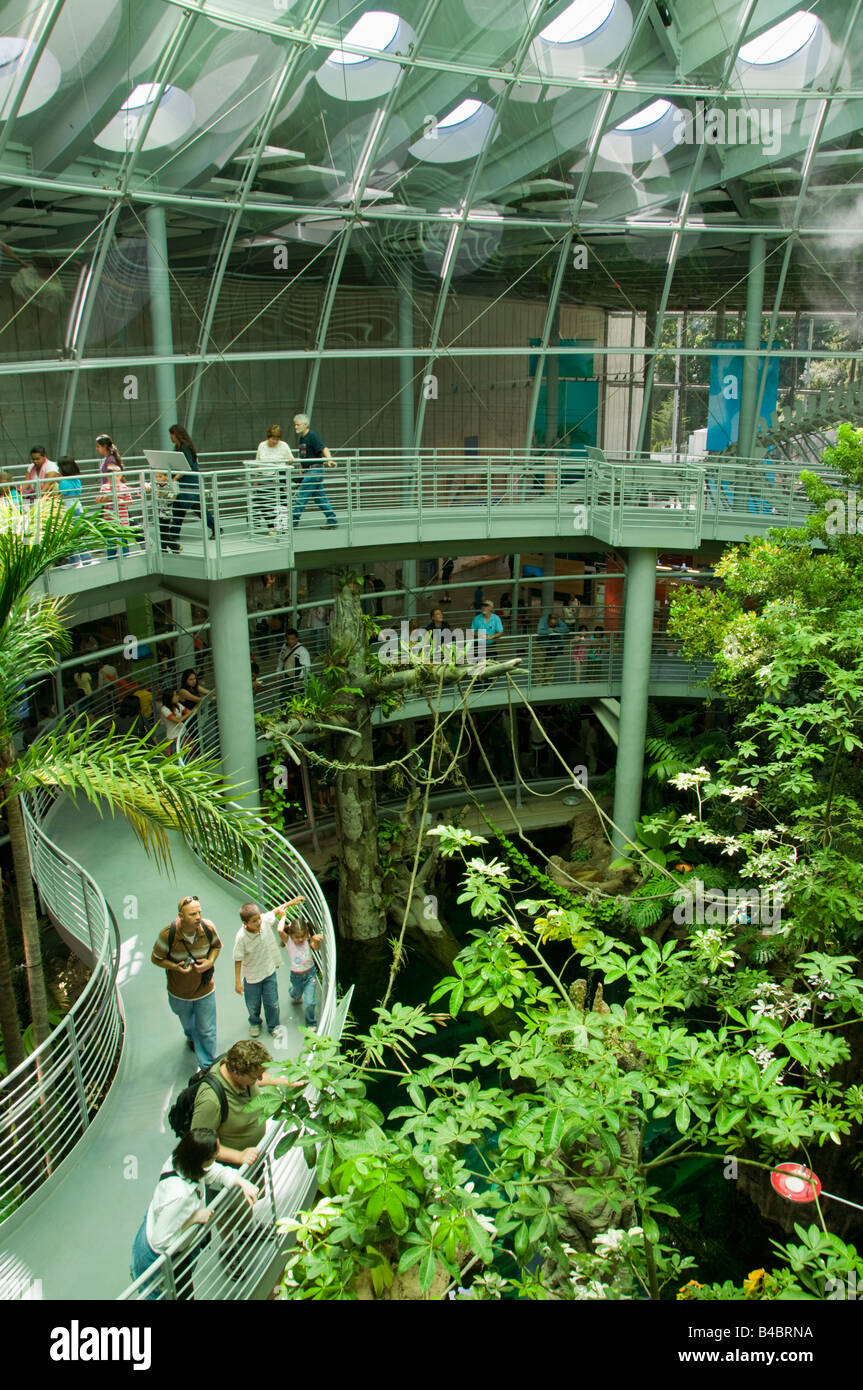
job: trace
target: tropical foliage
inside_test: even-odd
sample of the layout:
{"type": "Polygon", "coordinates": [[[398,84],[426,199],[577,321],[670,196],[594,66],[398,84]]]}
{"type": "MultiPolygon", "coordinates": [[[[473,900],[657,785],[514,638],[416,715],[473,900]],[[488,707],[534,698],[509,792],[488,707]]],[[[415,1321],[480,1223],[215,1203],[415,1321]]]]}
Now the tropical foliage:
{"type": "MultiPolygon", "coordinates": [[[[676,1209],[663,1193],[662,1171],[697,1155],[749,1163],[767,1175],[774,1162],[844,1141],[863,1113],[863,1090],[838,1084],[831,1074],[850,1054],[843,1032],[859,1017],[863,992],[851,961],[812,954],[804,963],[809,982],[793,1000],[773,996],[773,976],[748,964],[728,941],[718,953],[708,932],[634,951],[593,924],[589,908],[523,898],[507,863],[479,855],[483,841],[463,828],[440,826],[435,833],[442,854],[463,859],[463,896],[482,925],[431,999],[447,999],[452,1016],[470,1012],[497,1022],[496,1037],[480,1036],[446,1057],[427,1043],[440,1020],[427,1009],[400,1005],[378,1010],[376,1023],[341,1050],[328,1038],[310,1038],[302,1058],[286,1073],[312,1082],[316,1101],[261,1097],[254,1105],[286,1114],[291,1123],[281,1151],[298,1145],[316,1167],[322,1200],[292,1223],[297,1238],[281,1291],[293,1299],[457,1297],[555,1299],[670,1297],[685,1286],[694,1261],[669,1235],[676,1209]],[[383,1077],[398,1080],[403,1100],[386,1113],[376,1104],[374,1086],[383,1077]],[[592,1000],[576,968],[601,983],[592,1000]],[[605,1003],[602,989],[622,990],[622,1003],[605,1003]]],[[[777,1276],[776,1296],[806,1296],[807,1283],[834,1266],[798,1262],[777,1276]]],[[[850,1271],[857,1256],[830,1237],[831,1258],[850,1271]]]]}

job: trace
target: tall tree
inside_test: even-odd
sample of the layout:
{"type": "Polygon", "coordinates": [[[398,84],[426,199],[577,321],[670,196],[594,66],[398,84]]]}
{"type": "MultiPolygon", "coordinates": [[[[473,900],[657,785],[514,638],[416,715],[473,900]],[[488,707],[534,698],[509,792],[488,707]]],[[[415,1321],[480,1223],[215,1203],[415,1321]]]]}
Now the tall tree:
{"type": "MultiPolygon", "coordinates": [[[[422,888],[434,867],[435,853],[429,850],[416,873],[408,901],[410,874],[390,857],[390,891],[385,894],[379,841],[374,752],[372,736],[372,712],[377,705],[391,707],[416,693],[431,695],[431,710],[442,687],[460,683],[468,691],[481,673],[477,665],[434,663],[406,655],[403,669],[384,665],[369,648],[369,623],[360,604],[361,579],[349,573],[339,580],[330,632],[330,678],[327,686],[311,686],[305,697],[292,699],[280,715],[262,720],[262,731],[284,755],[297,759],[301,748],[319,763],[329,763],[335,773],[335,808],[340,854],[338,926],[343,937],[371,941],[385,935],[389,915],[401,926],[406,906],[411,925],[431,935],[441,935],[442,928],[436,913],[428,913],[422,905],[422,888]],[[315,752],[308,740],[334,735],[334,756],[330,760],[315,752]]],[[[404,853],[416,843],[415,827],[416,798],[409,800],[401,822],[405,833],[400,838],[404,853]]],[[[484,663],[482,677],[492,678],[519,665],[519,659],[484,663]]],[[[430,737],[426,757],[446,761],[435,729],[430,737]]],[[[410,756],[402,760],[407,768],[420,765],[410,756]]]]}

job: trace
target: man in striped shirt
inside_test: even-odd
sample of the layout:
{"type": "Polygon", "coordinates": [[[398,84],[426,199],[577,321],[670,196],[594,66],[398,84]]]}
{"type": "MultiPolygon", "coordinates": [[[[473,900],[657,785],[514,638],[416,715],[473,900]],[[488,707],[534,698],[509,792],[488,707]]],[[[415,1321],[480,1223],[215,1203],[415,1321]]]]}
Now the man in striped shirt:
{"type": "Polygon", "coordinates": [[[222,945],[214,924],[203,919],[200,901],[194,894],[180,899],[177,918],[160,932],[151,954],[151,963],[166,970],[169,1006],[181,1022],[189,1047],[194,1050],[200,1068],[210,1068],[217,1055],[216,1001],[214,979],[214,966],[222,945]]]}

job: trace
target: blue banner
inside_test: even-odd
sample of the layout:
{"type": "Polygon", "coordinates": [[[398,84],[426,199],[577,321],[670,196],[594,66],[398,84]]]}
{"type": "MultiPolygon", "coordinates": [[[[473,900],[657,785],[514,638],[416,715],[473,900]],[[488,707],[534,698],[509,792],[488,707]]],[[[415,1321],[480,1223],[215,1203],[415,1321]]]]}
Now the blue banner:
{"type": "MultiPolygon", "coordinates": [[[[740,342],[717,341],[712,344],[713,354],[711,358],[709,391],[707,447],[708,451],[721,451],[738,440],[743,362],[740,342]]],[[[768,427],[772,413],[776,410],[779,372],[779,359],[769,360],[759,420],[768,427]]],[[[759,388],[765,361],[765,357],[759,357],[759,388]]],[[[766,343],[761,341],[760,348],[766,350],[766,343]]],[[[774,348],[780,347],[781,343],[775,342],[774,348]]]]}

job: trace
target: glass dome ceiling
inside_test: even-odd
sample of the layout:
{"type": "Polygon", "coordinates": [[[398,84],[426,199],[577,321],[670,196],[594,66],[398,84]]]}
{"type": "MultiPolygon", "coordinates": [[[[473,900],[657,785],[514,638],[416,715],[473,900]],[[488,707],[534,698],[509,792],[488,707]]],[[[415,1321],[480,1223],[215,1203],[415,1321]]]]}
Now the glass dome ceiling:
{"type": "Polygon", "coordinates": [[[39,5],[0,2],[1,375],[28,373],[45,384],[46,399],[62,396],[67,375],[86,382],[90,368],[169,357],[193,409],[205,380],[271,349],[302,365],[301,396],[327,372],[327,356],[353,341],[349,313],[359,294],[399,292],[414,303],[413,322],[370,319],[366,344],[382,356],[409,350],[411,380],[443,352],[507,349],[496,330],[483,339],[483,304],[535,305],[509,349],[557,331],[556,306],[587,304],[606,314],[656,315],[697,304],[737,312],[746,298],[741,270],[754,235],[767,238],[767,310],[787,313],[827,306],[851,315],[863,311],[853,255],[863,198],[863,6],[820,0],[805,11],[779,0],[557,0],[403,0],[388,11],[340,0],[51,0],[39,5]],[[170,344],[149,304],[160,263],[169,281],[172,319],[170,344]],[[477,299],[470,330],[453,326],[458,296],[477,299]],[[24,265],[32,268],[30,297],[18,295],[24,265]],[[586,248],[577,277],[572,246],[586,248]]]}

